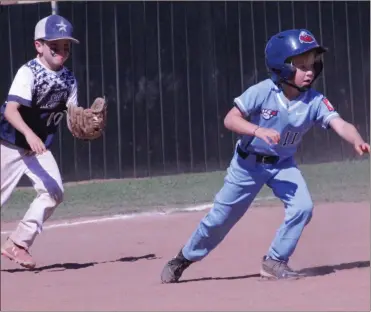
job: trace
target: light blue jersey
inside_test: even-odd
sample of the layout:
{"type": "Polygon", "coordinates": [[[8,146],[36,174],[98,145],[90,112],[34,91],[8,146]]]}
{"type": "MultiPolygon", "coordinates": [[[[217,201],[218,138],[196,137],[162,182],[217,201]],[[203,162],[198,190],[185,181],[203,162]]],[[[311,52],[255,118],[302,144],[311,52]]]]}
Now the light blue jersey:
{"type": "Polygon", "coordinates": [[[249,116],[251,122],[261,127],[273,129],[280,133],[281,141],[277,144],[268,145],[264,140],[251,136],[242,136],[240,143],[243,150],[262,154],[279,156],[282,160],[293,156],[297,150],[297,146],[301,141],[303,136],[312,126],[316,124],[320,125],[324,128],[328,128],[330,120],[339,116],[328,100],[320,93],[312,89],[302,93],[298,98],[292,101],[288,101],[284,95],[282,89],[273,83],[272,79],[267,79],[259,83],[250,87],[241,95],[233,100],[235,104],[246,118],[249,116]]]}

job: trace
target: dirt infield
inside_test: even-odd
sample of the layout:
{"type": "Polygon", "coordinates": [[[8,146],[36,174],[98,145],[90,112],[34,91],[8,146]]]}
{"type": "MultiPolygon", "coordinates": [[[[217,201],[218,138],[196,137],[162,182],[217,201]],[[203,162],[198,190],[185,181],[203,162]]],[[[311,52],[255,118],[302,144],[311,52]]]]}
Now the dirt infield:
{"type": "MultiPolygon", "coordinates": [[[[205,212],[181,213],[170,215],[159,215],[45,230],[35,243],[32,252],[39,265],[35,271],[28,271],[7,260],[1,259],[1,311],[20,310],[54,311],[59,310],[69,311],[178,310],[275,310],[370,311],[370,203],[348,204],[335,204],[317,205],[312,221],[305,231],[291,262],[293,268],[306,271],[311,276],[299,281],[266,282],[259,279],[258,275],[261,258],[266,251],[283,217],[283,208],[262,208],[250,210],[215,251],[202,261],[190,267],[181,279],[181,283],[166,285],[160,283],[160,273],[165,262],[176,253],[191,233],[205,212]]],[[[2,231],[10,228],[10,224],[2,224],[2,231]]]]}

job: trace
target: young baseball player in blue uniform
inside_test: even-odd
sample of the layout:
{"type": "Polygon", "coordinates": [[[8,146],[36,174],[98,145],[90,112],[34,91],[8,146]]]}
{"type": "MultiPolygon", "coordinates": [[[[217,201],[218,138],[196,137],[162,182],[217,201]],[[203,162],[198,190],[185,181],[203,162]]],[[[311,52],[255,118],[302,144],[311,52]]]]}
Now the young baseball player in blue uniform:
{"type": "Polygon", "coordinates": [[[35,267],[35,262],[29,253],[29,249],[36,237],[42,230],[42,225],[52,214],[55,209],[63,200],[63,188],[61,176],[56,162],[49,149],[53,141],[58,125],[65,114],[67,105],[77,105],[77,84],[73,73],[63,66],[70,54],[71,42],[79,43],[76,39],[72,37],[73,28],[70,22],[61,16],[57,15],[51,15],[40,20],[36,25],[34,41],[37,52],[37,57],[28,62],[19,69],[11,85],[6,102],[1,107],[0,126],[1,160],[1,207],[6,202],[24,174],[29,177],[37,193],[36,197],[30,206],[23,219],[1,248],[1,254],[29,269],[35,267]]]}
{"type": "Polygon", "coordinates": [[[234,106],[227,114],[224,121],[225,127],[241,136],[237,143],[235,151],[226,175],[224,185],[216,195],[213,207],[202,220],[178,255],[167,263],[162,271],[161,279],[164,284],[177,282],[186,268],[207,256],[225,237],[232,228],[245,213],[264,184],[271,188],[274,194],[285,204],[285,217],[267,253],[263,258],[260,275],[272,279],[299,278],[300,274],[289,267],[288,262],[296,247],[304,228],[312,217],[313,203],[304,179],[294,160],[294,155],[303,136],[313,125],[321,125],[324,129],[331,128],[341,137],[353,145],[356,152],[360,155],[370,152],[370,147],[362,138],[354,126],[342,119],[325,96],[310,87],[322,70],[321,54],[327,50],[319,45],[313,35],[306,29],[294,29],[281,32],[272,37],[267,44],[265,52],[266,64],[270,72],[270,78],[250,87],[241,95],[234,99],[234,106]]]}

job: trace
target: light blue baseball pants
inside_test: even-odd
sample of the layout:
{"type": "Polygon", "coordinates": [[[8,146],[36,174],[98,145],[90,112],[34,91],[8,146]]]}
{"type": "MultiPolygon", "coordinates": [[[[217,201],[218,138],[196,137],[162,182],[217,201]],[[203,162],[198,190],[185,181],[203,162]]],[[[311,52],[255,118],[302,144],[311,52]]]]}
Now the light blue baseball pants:
{"type": "Polygon", "coordinates": [[[304,179],[294,160],[291,158],[273,165],[257,163],[254,155],[243,159],[236,152],[227,171],[224,185],[216,195],[213,207],[201,221],[182,250],[184,257],[192,261],[199,261],[208,255],[225,237],[232,228],[245,213],[256,196],[265,184],[271,188],[275,195],[285,204],[285,217],[268,251],[267,255],[275,260],[288,261],[295,249],[304,228],[309,222],[312,215],[313,203],[304,179]]]}

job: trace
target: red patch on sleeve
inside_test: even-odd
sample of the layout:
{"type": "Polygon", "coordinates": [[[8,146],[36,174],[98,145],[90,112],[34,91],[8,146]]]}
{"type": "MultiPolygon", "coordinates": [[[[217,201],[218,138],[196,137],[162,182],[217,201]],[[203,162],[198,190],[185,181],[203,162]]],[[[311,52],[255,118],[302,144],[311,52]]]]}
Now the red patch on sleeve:
{"type": "Polygon", "coordinates": [[[334,107],[332,105],[326,97],[324,97],[322,101],[323,101],[323,102],[326,106],[329,111],[334,111],[334,107]]]}

